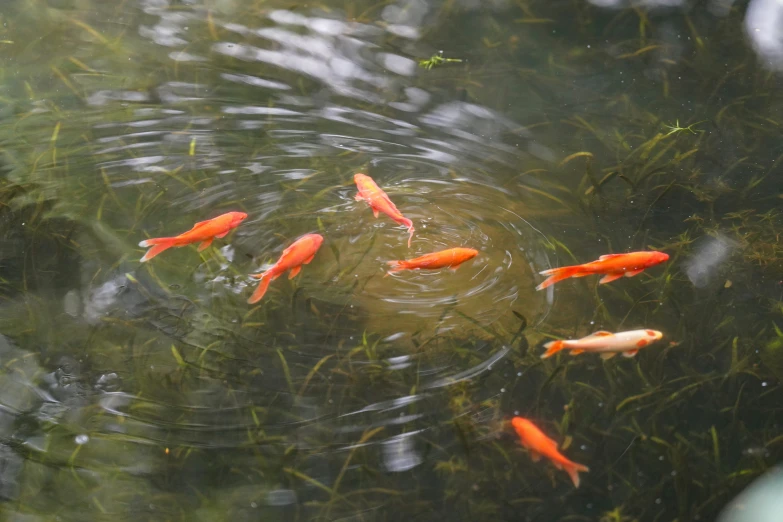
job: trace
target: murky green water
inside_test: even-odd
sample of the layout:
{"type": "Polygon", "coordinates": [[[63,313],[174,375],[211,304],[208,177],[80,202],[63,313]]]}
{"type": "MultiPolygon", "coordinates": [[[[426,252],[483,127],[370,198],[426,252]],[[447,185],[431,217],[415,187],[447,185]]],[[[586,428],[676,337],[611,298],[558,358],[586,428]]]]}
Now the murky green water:
{"type": "Polygon", "coordinates": [[[0,508],[4,520],[299,521],[490,520],[627,522],[713,520],[728,501],[783,457],[783,248],[780,244],[782,92],[768,2],[622,7],[582,0],[325,2],[210,0],[6,0],[0,8],[0,508]],[[666,251],[671,261],[634,278],[598,286],[596,277],[571,279],[536,293],[542,269],[594,260],[604,254],[649,249],[666,251]],[[666,337],[632,359],[566,355],[540,360],[546,340],[640,328],[660,329],[666,337]],[[236,231],[199,254],[194,247],[169,250],[142,266],[140,240],[180,233],[201,221],[233,209],[250,215],[236,231]],[[311,231],[325,235],[324,247],[296,280],[278,279],[258,306],[245,303],[256,283],[249,275],[269,266],[294,239],[311,231]],[[533,419],[571,459],[590,466],[578,490],[548,462],[533,463],[507,424],[515,414],[533,419]],[[458,270],[385,275],[386,262],[457,246],[476,248],[481,254],[458,270]],[[353,199],[353,173],[369,173],[418,229],[409,251],[406,231],[353,199]],[[423,67],[433,55],[462,60],[423,67]]]}

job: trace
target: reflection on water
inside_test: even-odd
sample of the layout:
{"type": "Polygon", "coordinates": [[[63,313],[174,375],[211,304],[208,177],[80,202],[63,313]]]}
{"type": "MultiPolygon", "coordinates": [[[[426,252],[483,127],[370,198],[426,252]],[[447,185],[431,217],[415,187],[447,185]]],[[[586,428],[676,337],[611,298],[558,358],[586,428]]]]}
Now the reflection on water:
{"type": "Polygon", "coordinates": [[[731,254],[740,245],[736,242],[723,235],[718,235],[715,237],[708,237],[703,239],[698,247],[694,249],[694,255],[685,263],[685,272],[692,284],[698,288],[703,288],[715,280],[731,254]]]}
{"type": "Polygon", "coordinates": [[[718,522],[732,522],[744,520],[756,520],[760,522],[772,522],[778,518],[783,505],[777,492],[780,486],[781,476],[781,468],[774,468],[755,482],[738,496],[732,500],[718,518],[718,522]]]}
{"type": "Polygon", "coordinates": [[[755,0],[744,17],[731,2],[712,2],[703,13],[660,9],[680,2],[644,2],[650,13],[615,2],[399,2],[310,5],[270,2],[136,0],[122,3],[60,2],[46,6],[13,0],[1,17],[2,81],[0,247],[0,493],[3,515],[18,520],[381,520],[451,518],[459,520],[697,520],[716,515],[731,492],[780,458],[777,393],[783,376],[778,198],[777,95],[767,71],[735,74],[751,62],[742,26],[767,65],[774,64],[774,33],[753,21],[771,10],[755,0]],[[579,278],[536,293],[542,269],[645,247],[668,251],[671,264],[603,287],[579,278]],[[546,340],[637,328],[662,329],[670,344],[617,363],[588,357],[539,360],[546,340]],[[512,415],[532,417],[576,460],[591,466],[578,492],[549,467],[532,464],[505,425],[512,415]],[[139,240],[173,234],[230,209],[249,213],[238,229],[200,254],[192,247],[170,250],[141,266],[139,240]],[[278,279],[259,306],[246,305],[257,271],[273,262],[293,239],[311,231],[327,238],[316,259],[295,280],[278,279]],[[417,228],[410,250],[405,230],[354,200],[356,171],[369,173],[417,228]],[[480,255],[457,270],[386,273],[386,262],[459,246],[477,249],[480,255]],[[442,50],[461,60],[425,70],[417,62],[442,50]]]}

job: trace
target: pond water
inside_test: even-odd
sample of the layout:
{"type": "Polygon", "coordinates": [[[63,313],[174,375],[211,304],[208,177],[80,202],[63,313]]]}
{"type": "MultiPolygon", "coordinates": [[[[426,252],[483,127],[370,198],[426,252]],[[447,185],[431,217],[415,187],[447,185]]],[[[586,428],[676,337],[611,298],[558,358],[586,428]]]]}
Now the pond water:
{"type": "Polygon", "coordinates": [[[783,109],[781,8],[773,1],[404,0],[303,3],[284,0],[4,0],[0,13],[0,507],[4,520],[297,521],[487,520],[620,522],[714,520],[729,501],[783,458],[783,249],[782,244],[783,109]],[[599,286],[597,276],[569,279],[537,292],[543,270],[642,249],[667,252],[669,261],[630,278],[599,286]],[[547,341],[637,329],[659,329],[664,339],[631,358],[602,359],[595,355],[540,357],[547,341]],[[176,235],[229,210],[248,213],[246,221],[199,253],[195,245],[166,251],[143,265],[140,240],[176,235]],[[296,279],[278,278],[260,303],[248,305],[257,273],[270,267],[295,239],[312,231],[324,235],[324,245],[296,279]],[[510,426],[512,416],[529,418],[555,441],[565,456],[589,467],[578,488],[546,459],[534,463],[510,426]],[[472,247],[480,253],[458,269],[402,272],[386,278],[387,262],[454,247],[472,247]],[[409,249],[405,229],[354,198],[356,172],[369,174],[417,228],[409,249]]]}

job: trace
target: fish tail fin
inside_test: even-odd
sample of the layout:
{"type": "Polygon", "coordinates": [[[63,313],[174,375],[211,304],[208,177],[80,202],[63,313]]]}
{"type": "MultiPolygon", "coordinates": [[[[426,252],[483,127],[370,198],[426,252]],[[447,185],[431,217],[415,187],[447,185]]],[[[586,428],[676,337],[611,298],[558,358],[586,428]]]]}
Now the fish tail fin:
{"type": "Polygon", "coordinates": [[[403,225],[407,227],[409,234],[408,244],[408,248],[410,248],[415,229],[411,220],[407,218],[403,218],[402,223],[403,225]]]}
{"type": "Polygon", "coordinates": [[[569,475],[575,487],[578,488],[580,484],[579,472],[589,472],[589,468],[583,465],[573,462],[569,462],[568,464],[564,464],[564,468],[569,475]]]}
{"type": "Polygon", "coordinates": [[[261,300],[264,296],[268,288],[270,283],[273,278],[268,276],[268,272],[263,273],[265,274],[261,274],[259,284],[251,296],[247,301],[249,304],[253,304],[261,300]]]}
{"type": "Polygon", "coordinates": [[[546,352],[540,356],[542,359],[550,357],[556,353],[562,350],[566,347],[564,340],[555,340],[557,341],[552,341],[545,344],[546,352]]]}
{"type": "Polygon", "coordinates": [[[396,260],[392,261],[388,261],[387,263],[391,268],[384,277],[386,277],[389,275],[406,269],[405,264],[404,266],[404,261],[400,260],[396,260]]]}
{"type": "Polygon", "coordinates": [[[162,252],[174,246],[174,238],[153,238],[139,242],[139,246],[144,247],[151,247],[140,260],[141,263],[148,261],[162,252]]]}
{"type": "Polygon", "coordinates": [[[540,272],[541,275],[546,275],[551,276],[536,287],[536,290],[541,290],[563,280],[574,276],[579,273],[580,267],[578,266],[570,266],[551,269],[540,272]]]}

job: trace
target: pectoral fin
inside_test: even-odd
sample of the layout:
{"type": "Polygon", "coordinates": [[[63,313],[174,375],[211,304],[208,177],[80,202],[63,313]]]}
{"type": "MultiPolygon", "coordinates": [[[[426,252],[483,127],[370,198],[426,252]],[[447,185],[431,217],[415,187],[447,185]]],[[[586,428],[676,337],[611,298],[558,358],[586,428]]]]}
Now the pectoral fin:
{"type": "Polygon", "coordinates": [[[230,231],[231,230],[226,230],[226,231],[222,233],[215,236],[217,238],[223,238],[227,236],[230,231]]]}
{"type": "Polygon", "coordinates": [[[210,238],[205,240],[199,245],[198,250],[200,252],[204,250],[210,246],[214,238],[210,238]]]}
{"type": "Polygon", "coordinates": [[[599,284],[604,284],[609,283],[623,277],[624,273],[611,273],[606,275],[601,279],[599,280],[599,284]]]}
{"type": "Polygon", "coordinates": [[[360,194],[356,194],[354,198],[357,201],[362,201],[363,199],[360,194]]]}
{"type": "Polygon", "coordinates": [[[570,350],[570,355],[573,356],[578,355],[585,352],[584,351],[583,349],[572,349],[574,350],[570,350]]]}
{"type": "Polygon", "coordinates": [[[291,270],[288,277],[289,280],[297,276],[301,270],[301,265],[300,265],[291,269],[291,270]]]}
{"type": "Polygon", "coordinates": [[[600,354],[600,356],[603,360],[607,360],[612,358],[616,356],[616,352],[604,352],[600,354]]]}
{"type": "Polygon", "coordinates": [[[373,214],[375,218],[378,218],[379,216],[379,211],[377,209],[373,208],[373,214]]]}
{"type": "Polygon", "coordinates": [[[315,254],[314,254],[311,256],[302,263],[304,264],[309,264],[314,258],[315,254]]]}
{"type": "Polygon", "coordinates": [[[634,357],[638,352],[638,350],[630,350],[623,352],[623,354],[622,355],[627,358],[634,357]]]}
{"type": "Polygon", "coordinates": [[[637,270],[634,270],[625,272],[625,277],[633,277],[643,272],[644,270],[645,269],[641,269],[637,270]]]}

